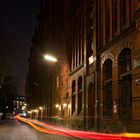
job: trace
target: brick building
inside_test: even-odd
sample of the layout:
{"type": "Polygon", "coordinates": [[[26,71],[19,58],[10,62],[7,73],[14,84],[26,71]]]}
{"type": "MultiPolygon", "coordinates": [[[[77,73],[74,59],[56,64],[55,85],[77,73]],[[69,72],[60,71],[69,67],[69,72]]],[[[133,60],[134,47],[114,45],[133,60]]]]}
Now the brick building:
{"type": "Polygon", "coordinates": [[[140,123],[140,113],[139,109],[140,103],[140,53],[140,49],[139,45],[140,41],[140,1],[126,0],[66,0],[57,0],[54,2],[42,0],[40,13],[37,18],[38,22],[33,40],[33,45],[31,49],[30,66],[28,88],[27,92],[29,96],[29,101],[31,109],[36,108],[43,107],[43,110],[38,110],[38,115],[42,111],[43,113],[42,118],[50,118],[50,121],[55,122],[62,123],[70,127],[80,129],[98,129],[102,131],[113,131],[114,127],[119,131],[129,130],[128,122],[131,122],[132,125],[140,123]],[[58,59],[58,63],[50,63],[43,60],[43,54],[48,53],[53,55],[58,59]]]}

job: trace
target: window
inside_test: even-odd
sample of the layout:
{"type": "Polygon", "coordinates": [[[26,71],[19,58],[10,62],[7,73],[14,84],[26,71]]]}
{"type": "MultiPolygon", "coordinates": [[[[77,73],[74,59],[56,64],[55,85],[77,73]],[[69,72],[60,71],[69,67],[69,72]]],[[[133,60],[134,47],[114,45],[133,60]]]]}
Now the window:
{"type": "Polygon", "coordinates": [[[132,96],[131,98],[132,95],[131,94],[132,90],[131,92],[132,88],[132,85],[131,80],[132,82],[131,78],[132,80],[131,75],[126,76],[122,77],[121,82],[122,94],[121,105],[123,108],[127,108],[131,107],[132,100],[131,102],[132,96]]]}
{"type": "Polygon", "coordinates": [[[127,72],[131,70],[131,50],[126,48],[121,52],[119,59],[120,71],[121,74],[127,72]]]}
{"type": "Polygon", "coordinates": [[[117,1],[118,0],[113,0],[112,10],[112,14],[113,24],[113,33],[114,35],[117,31],[117,23],[118,19],[117,21],[118,14],[117,1]]]}
{"type": "Polygon", "coordinates": [[[109,0],[106,0],[105,7],[106,11],[105,9],[105,15],[106,17],[105,22],[106,36],[105,34],[106,38],[106,42],[109,42],[110,36],[110,11],[109,0]]]}
{"type": "Polygon", "coordinates": [[[131,111],[132,105],[132,82],[131,65],[131,49],[127,48],[124,48],[120,54],[118,60],[119,58],[118,62],[119,68],[119,73],[120,85],[119,100],[120,104],[119,109],[120,110],[119,114],[121,118],[130,119],[131,119],[132,115],[131,113],[133,112],[131,111]]]}
{"type": "Polygon", "coordinates": [[[88,25],[88,36],[87,34],[88,38],[88,45],[87,43],[88,50],[87,48],[88,54],[88,59],[92,54],[93,56],[93,0],[89,0],[88,7],[89,11],[88,12],[88,22],[89,20],[88,25]]]}
{"type": "Polygon", "coordinates": [[[82,77],[79,77],[78,82],[78,115],[81,111],[82,109],[82,77]]]}
{"type": "Polygon", "coordinates": [[[121,12],[121,27],[123,28],[126,24],[126,0],[120,0],[120,4],[121,12]]]}
{"type": "Polygon", "coordinates": [[[107,59],[104,64],[104,80],[107,80],[112,78],[112,61],[109,59],[107,59]]]}
{"type": "Polygon", "coordinates": [[[76,108],[76,82],[74,80],[72,83],[72,114],[75,112],[76,108]]]}
{"type": "Polygon", "coordinates": [[[83,15],[82,9],[76,16],[75,14],[74,22],[72,22],[71,27],[71,36],[70,40],[71,38],[70,47],[71,49],[70,54],[71,52],[70,56],[72,57],[71,61],[72,59],[71,66],[71,71],[72,71],[78,67],[80,65],[81,65],[84,60],[84,43],[83,36],[84,38],[83,30],[84,32],[83,25],[83,20],[82,13],[83,15]]]}
{"type": "Polygon", "coordinates": [[[91,82],[88,87],[88,113],[87,111],[88,115],[88,120],[87,118],[88,122],[88,128],[94,128],[94,124],[95,112],[95,87],[93,83],[91,82]]]}
{"type": "Polygon", "coordinates": [[[103,70],[104,78],[103,76],[104,80],[104,97],[103,95],[104,99],[104,116],[107,117],[111,117],[112,113],[112,105],[113,107],[112,98],[112,61],[111,59],[107,59],[104,64],[103,66],[103,70]]]}

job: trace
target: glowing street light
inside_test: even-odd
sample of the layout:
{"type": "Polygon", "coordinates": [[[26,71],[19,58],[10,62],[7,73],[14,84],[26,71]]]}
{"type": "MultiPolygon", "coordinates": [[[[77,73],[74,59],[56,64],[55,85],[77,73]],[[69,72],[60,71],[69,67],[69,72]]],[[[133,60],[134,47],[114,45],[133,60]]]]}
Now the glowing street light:
{"type": "Polygon", "coordinates": [[[38,113],[39,110],[37,109],[35,109],[34,112],[38,113]]]}
{"type": "Polygon", "coordinates": [[[67,104],[65,103],[64,102],[63,107],[67,107],[67,104]]]}
{"type": "Polygon", "coordinates": [[[57,62],[58,61],[56,57],[52,56],[53,55],[46,54],[45,56],[44,54],[44,59],[48,61],[55,62],[57,62]]]}
{"type": "Polygon", "coordinates": [[[43,110],[43,106],[42,108],[40,105],[39,110],[43,110]]]}
{"type": "Polygon", "coordinates": [[[45,60],[52,62],[57,62],[61,64],[67,68],[70,68],[64,63],[63,62],[63,61],[58,60],[60,59],[56,59],[58,58],[50,54],[46,54],[43,56],[45,60]]]}
{"type": "Polygon", "coordinates": [[[58,108],[59,106],[59,104],[56,104],[55,107],[58,108]]]}

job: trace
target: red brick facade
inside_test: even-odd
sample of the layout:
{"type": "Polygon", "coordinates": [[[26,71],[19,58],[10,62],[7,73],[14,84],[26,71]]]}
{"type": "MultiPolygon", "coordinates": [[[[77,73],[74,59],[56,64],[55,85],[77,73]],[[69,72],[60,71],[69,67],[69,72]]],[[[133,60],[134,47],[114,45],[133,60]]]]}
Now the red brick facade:
{"type": "MultiPolygon", "coordinates": [[[[44,115],[48,117],[53,117],[57,120],[62,120],[61,122],[70,127],[81,129],[96,129],[100,128],[101,131],[111,131],[111,127],[114,121],[120,123],[122,131],[127,127],[126,122],[140,121],[140,113],[139,109],[140,105],[140,48],[139,44],[140,42],[140,1],[126,0],[123,1],[119,0],[78,0],[58,1],[55,3],[49,2],[49,7],[47,7],[47,0],[41,14],[41,19],[39,22],[38,31],[35,37],[31,58],[30,74],[31,78],[30,84],[35,82],[35,81],[39,83],[41,92],[41,99],[36,103],[38,93],[32,93],[33,99],[32,104],[35,103],[34,107],[43,106],[49,106],[50,102],[50,92],[52,97],[51,105],[52,113],[51,115],[47,112],[50,108],[44,107],[44,115]],[[51,53],[57,57],[59,62],[55,64],[49,64],[51,68],[51,74],[46,73],[49,69],[45,62],[39,62],[35,61],[33,56],[37,57],[47,52],[47,53],[51,53]],[[50,74],[51,76],[51,90],[48,85],[50,74]],[[55,104],[59,104],[59,107],[55,108],[55,104]]],[[[36,90],[34,86],[30,86],[32,90],[36,90]]]]}

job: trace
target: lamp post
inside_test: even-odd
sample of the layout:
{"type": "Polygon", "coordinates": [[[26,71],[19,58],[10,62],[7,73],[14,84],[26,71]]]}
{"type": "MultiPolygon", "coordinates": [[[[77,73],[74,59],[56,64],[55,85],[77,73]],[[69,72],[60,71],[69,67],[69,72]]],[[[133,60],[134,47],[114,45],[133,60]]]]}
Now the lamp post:
{"type": "Polygon", "coordinates": [[[56,117],[59,118],[59,116],[60,112],[59,114],[60,109],[60,105],[59,104],[55,104],[56,111],[57,113],[56,112],[56,117]]]}
{"type": "Polygon", "coordinates": [[[43,107],[41,105],[39,108],[39,119],[43,119],[43,107]]]}
{"type": "MultiPolygon", "coordinates": [[[[49,119],[51,123],[52,119],[52,99],[51,86],[51,82],[50,71],[51,73],[50,69],[50,65],[48,63],[48,82],[49,80],[48,84],[49,96],[49,102],[48,100],[49,104],[49,111],[48,109],[49,113],[48,111],[49,115],[49,119]]],[[[45,54],[44,57],[44,59],[48,61],[53,63],[58,61],[57,60],[54,56],[53,56],[49,54],[45,54]]]]}
{"type": "Polygon", "coordinates": [[[35,87],[33,87],[34,89],[34,93],[35,93],[33,101],[35,102],[33,102],[34,106],[33,107],[39,106],[41,102],[41,98],[42,94],[41,92],[42,88],[40,84],[41,83],[39,83],[35,81],[35,83],[34,81],[32,85],[35,87]],[[38,95],[39,95],[39,96],[38,97],[38,95]]]}
{"type": "MultiPolygon", "coordinates": [[[[44,57],[44,59],[48,61],[53,63],[58,62],[64,66],[66,68],[68,68],[68,66],[64,63],[60,61],[55,57],[49,54],[45,54],[44,57]]],[[[51,79],[50,81],[50,76],[49,77],[49,84],[48,82],[49,86],[49,91],[50,99],[49,97],[50,102],[49,100],[50,106],[51,108],[52,104],[52,100],[51,89],[50,85],[51,79]]],[[[48,72],[50,74],[50,69],[49,67],[48,72]]],[[[50,112],[51,114],[51,109],[50,112]]],[[[64,105],[65,107],[65,104],[64,105]]]]}

